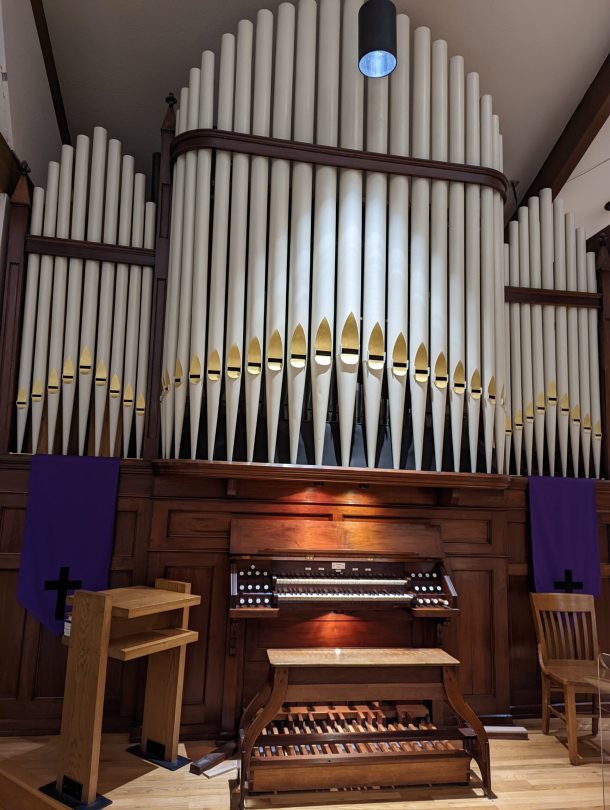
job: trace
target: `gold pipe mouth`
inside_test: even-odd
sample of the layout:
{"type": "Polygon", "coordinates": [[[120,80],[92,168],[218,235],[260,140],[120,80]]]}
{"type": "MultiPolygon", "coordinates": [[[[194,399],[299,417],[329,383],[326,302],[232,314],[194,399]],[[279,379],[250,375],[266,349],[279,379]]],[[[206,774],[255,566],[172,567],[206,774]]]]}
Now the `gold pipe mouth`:
{"type": "Polygon", "coordinates": [[[260,343],[257,337],[253,337],[249,346],[246,361],[246,369],[249,374],[256,376],[262,372],[262,355],[260,343]]]}
{"type": "Polygon", "coordinates": [[[191,359],[189,371],[189,383],[195,385],[200,383],[202,379],[202,368],[200,359],[198,354],[194,354],[191,359]]]}
{"type": "Polygon", "coordinates": [[[215,349],[209,354],[208,361],[207,376],[209,380],[215,382],[221,379],[221,366],[219,353],[217,349],[215,349]]]}
{"type": "Polygon", "coordinates": [[[331,365],[332,349],[332,337],[330,327],[327,319],[323,318],[318,328],[314,343],[314,359],[316,363],[321,366],[327,367],[331,365]]]}

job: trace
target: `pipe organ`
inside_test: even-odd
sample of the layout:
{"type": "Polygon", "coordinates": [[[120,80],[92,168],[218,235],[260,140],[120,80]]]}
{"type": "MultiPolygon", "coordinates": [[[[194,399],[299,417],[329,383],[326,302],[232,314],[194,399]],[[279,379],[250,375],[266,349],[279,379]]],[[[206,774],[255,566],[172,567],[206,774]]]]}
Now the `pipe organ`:
{"type": "MultiPolygon", "coordinates": [[[[357,21],[361,0],[303,0],[281,3],[275,15],[265,9],[222,37],[219,58],[206,50],[181,91],[172,150],[173,171],[164,325],[151,323],[152,267],[127,261],[29,252],[17,393],[16,449],[114,453],[121,436],[124,455],[141,453],[147,385],[153,402],[159,394],[160,451],[162,458],[197,458],[484,472],[600,476],[602,431],[595,267],[582,231],[547,188],[519,208],[504,244],[503,200],[507,192],[500,124],[491,96],[480,93],[478,76],[425,26],[412,30],[408,16],[398,14],[398,63],[393,75],[365,80],[357,68],[357,21]],[[148,381],[149,355],[162,328],[160,359],[148,381]]],[[[145,176],[134,173],[133,160],[98,126],[91,142],[83,135],[49,169],[47,188],[34,191],[29,240],[72,240],[152,251],[155,245],[154,204],[144,202],[145,176]]]]}
{"type": "Polygon", "coordinates": [[[96,126],[92,142],[86,135],[79,135],[75,147],[63,145],[60,163],[50,162],[46,189],[34,188],[28,261],[18,377],[16,451],[106,454],[113,455],[122,447],[123,456],[141,456],[146,401],[152,290],[152,267],[130,263],[130,248],[153,250],[155,239],[156,205],[145,200],[145,175],[134,172],[134,157],[123,155],[120,141],[108,138],[106,130],[96,126]],[[88,243],[119,247],[116,260],[83,259],[80,249],[86,234],[88,243]],[[33,237],[48,237],[37,246],[33,237]]]}

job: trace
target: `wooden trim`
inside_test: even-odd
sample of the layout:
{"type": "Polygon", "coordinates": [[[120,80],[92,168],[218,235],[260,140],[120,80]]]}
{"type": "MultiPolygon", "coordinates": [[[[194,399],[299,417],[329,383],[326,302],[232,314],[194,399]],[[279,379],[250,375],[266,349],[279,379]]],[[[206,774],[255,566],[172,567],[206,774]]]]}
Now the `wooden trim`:
{"type": "Polygon", "coordinates": [[[564,129],[529,188],[521,199],[526,200],[544,188],[551,187],[554,198],[560,192],[610,114],[610,54],[609,54],[564,129]]]}
{"type": "Polygon", "coordinates": [[[598,293],[591,293],[563,290],[556,290],[536,288],[526,288],[505,286],[505,303],[515,303],[572,307],[594,308],[602,309],[602,295],[598,293]]]}
{"type": "Polygon", "coordinates": [[[25,249],[27,253],[93,260],[144,266],[155,266],[155,251],[138,248],[92,242],[28,235],[25,241],[25,249]]]}
{"type": "Polygon", "coordinates": [[[155,265],[153,281],[153,292],[146,400],[145,425],[142,454],[144,459],[153,459],[159,456],[160,422],[160,401],[165,312],[169,263],[169,248],[172,188],[172,173],[170,150],[176,124],[174,108],[177,100],[171,92],[166,99],[168,106],[161,129],[161,156],[159,170],[159,198],[157,202],[157,227],[155,253],[155,265]]]}
{"type": "Polygon", "coordinates": [[[210,478],[221,478],[294,481],[319,485],[337,483],[345,485],[415,486],[419,487],[500,490],[509,488],[511,480],[509,476],[496,474],[437,472],[372,468],[317,466],[311,465],[289,465],[264,463],[176,460],[153,460],[153,472],[159,476],[190,476],[210,478]]]}
{"type": "Polygon", "coordinates": [[[193,150],[212,149],[313,164],[406,176],[467,183],[491,187],[506,200],[509,188],[508,180],[502,173],[491,168],[474,166],[333,147],[210,129],[199,129],[182,133],[172,141],[171,150],[172,163],[180,155],[193,150]]]}
{"type": "Polygon", "coordinates": [[[1,132],[0,135],[0,193],[4,193],[10,196],[14,191],[20,176],[21,170],[21,165],[19,160],[6,141],[1,132]]]}
{"type": "Polygon", "coordinates": [[[602,310],[598,320],[600,381],[602,424],[602,475],[607,478],[610,474],[610,371],[608,367],[610,360],[610,255],[605,243],[598,252],[596,263],[598,286],[601,292],[602,304],[602,310]]]}
{"type": "Polygon", "coordinates": [[[31,5],[35,22],[54,108],[60,136],[63,144],[71,145],[71,138],[57,70],[42,0],[31,0],[31,5]]]}

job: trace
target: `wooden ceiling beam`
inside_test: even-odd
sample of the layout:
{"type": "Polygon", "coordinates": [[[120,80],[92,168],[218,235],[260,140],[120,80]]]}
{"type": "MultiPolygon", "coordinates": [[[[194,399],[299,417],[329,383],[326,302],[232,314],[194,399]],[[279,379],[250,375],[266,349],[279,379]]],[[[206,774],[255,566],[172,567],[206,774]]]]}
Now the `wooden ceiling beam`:
{"type": "Polygon", "coordinates": [[[61,140],[63,144],[71,145],[71,139],[65,107],[63,101],[58,75],[42,0],[31,0],[31,4],[48,80],[61,140]]]}
{"type": "Polygon", "coordinates": [[[549,154],[533,182],[522,198],[524,202],[544,188],[552,188],[553,198],[559,193],[586,152],[588,148],[610,115],[610,54],[609,54],[549,154]]]}

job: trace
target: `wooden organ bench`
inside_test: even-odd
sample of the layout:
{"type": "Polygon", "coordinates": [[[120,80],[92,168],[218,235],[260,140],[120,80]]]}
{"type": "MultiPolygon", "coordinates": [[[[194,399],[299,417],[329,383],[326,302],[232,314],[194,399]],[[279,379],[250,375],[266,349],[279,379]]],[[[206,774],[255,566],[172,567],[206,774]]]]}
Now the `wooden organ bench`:
{"type": "Polygon", "coordinates": [[[471,758],[479,764],[485,796],[492,797],[488,740],[482,724],[461,694],[456,675],[459,662],[442,649],[311,648],[266,650],[270,667],[269,680],[244,711],[239,731],[240,779],[232,783],[232,807],[243,810],[248,796],[287,791],[320,790],[335,788],[440,784],[469,784],[471,758]],[[427,719],[415,717],[426,710],[420,705],[422,700],[445,701],[465,727],[438,729],[427,719]],[[329,706],[319,706],[320,702],[333,701],[329,706]]]}

